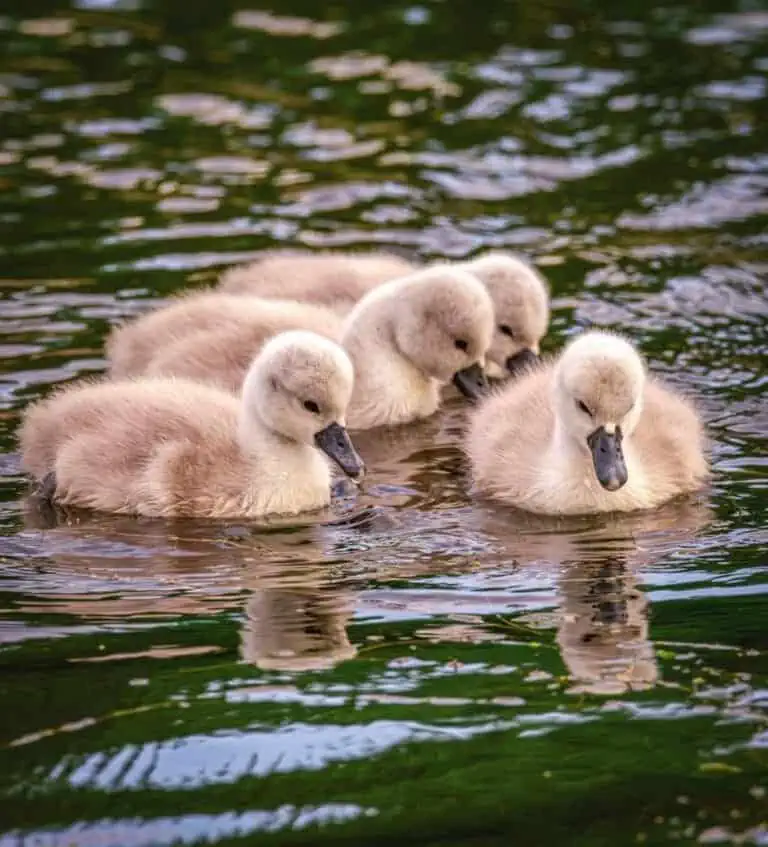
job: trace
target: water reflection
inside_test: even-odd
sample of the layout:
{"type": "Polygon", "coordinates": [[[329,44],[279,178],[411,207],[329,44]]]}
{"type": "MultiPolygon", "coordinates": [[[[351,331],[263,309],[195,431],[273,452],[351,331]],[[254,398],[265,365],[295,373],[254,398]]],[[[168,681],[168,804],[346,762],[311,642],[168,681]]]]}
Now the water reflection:
{"type": "MultiPolygon", "coordinates": [[[[100,517],[80,513],[41,534],[30,528],[13,542],[35,566],[20,564],[7,573],[12,588],[40,599],[26,601],[21,608],[113,620],[238,610],[241,617],[240,654],[243,661],[267,671],[308,671],[332,667],[357,656],[358,646],[350,641],[347,628],[356,612],[394,614],[401,619],[440,615],[448,626],[428,632],[429,640],[488,638],[486,616],[510,611],[535,612],[555,606],[550,619],[557,631],[557,642],[574,691],[609,694],[652,687],[659,677],[649,632],[649,604],[640,586],[645,572],[685,544],[693,544],[713,516],[707,503],[689,499],[653,513],[562,520],[546,519],[496,508],[472,512],[481,553],[471,559],[438,553],[437,560],[404,559],[401,544],[398,557],[387,562],[393,535],[412,533],[408,520],[376,529],[347,519],[315,522],[268,534],[256,527],[100,517]],[[387,578],[409,579],[410,588],[386,588],[387,578]],[[374,562],[380,587],[363,587],[374,562]],[[463,590],[445,590],[452,580],[459,580],[463,590]]],[[[441,523],[430,529],[428,518],[420,529],[439,551],[447,536],[441,523]]]]}
{"type": "Polygon", "coordinates": [[[391,843],[423,834],[446,844],[534,828],[540,841],[656,842],[765,839],[754,823],[764,820],[765,680],[765,360],[766,130],[766,14],[738,2],[633,4],[489,1],[481,14],[465,0],[314,7],[290,0],[271,10],[233,3],[52,0],[42,9],[7,0],[0,19],[4,48],[0,61],[0,230],[0,448],[12,452],[20,408],[58,384],[103,368],[102,344],[109,327],[270,247],[395,248],[418,260],[467,257],[488,249],[520,250],[545,271],[554,292],[550,353],[582,326],[625,330],[641,346],[654,371],[698,396],[713,439],[712,507],[691,503],[620,520],[545,523],[489,507],[468,497],[459,449],[463,409],[449,401],[444,415],[407,431],[363,436],[371,472],[362,490],[347,492],[323,516],[265,526],[151,522],[70,513],[26,527],[17,503],[25,486],[13,454],[0,454],[0,655],[4,684],[4,734],[26,742],[7,751],[0,773],[5,844],[79,841],[148,844],[254,837],[291,840],[305,824],[313,844],[355,839],[391,843]]]}
{"type": "Polygon", "coordinates": [[[659,673],[652,643],[649,636],[648,604],[627,562],[618,557],[586,565],[573,565],[567,568],[559,580],[561,603],[557,638],[563,660],[575,684],[570,691],[602,694],[618,694],[630,690],[642,690],[655,686],[659,673]]]}
{"type": "Polygon", "coordinates": [[[285,829],[297,831],[319,824],[342,823],[363,816],[371,816],[377,814],[377,809],[364,809],[352,804],[327,804],[315,807],[310,806],[298,807],[287,804],[272,810],[256,810],[215,815],[205,814],[193,814],[170,817],[157,817],[139,821],[136,817],[116,820],[108,818],[90,823],[52,829],[27,837],[21,832],[12,832],[0,836],[0,847],[58,847],[63,844],[97,844],[101,847],[156,847],[161,844],[193,844],[202,840],[249,837],[256,833],[267,833],[285,829]]]}
{"type": "Polygon", "coordinates": [[[256,583],[245,605],[245,621],[241,633],[241,656],[243,660],[265,670],[302,671],[328,668],[355,657],[358,648],[349,641],[347,627],[355,607],[355,593],[341,581],[330,578],[327,569],[309,568],[304,564],[300,573],[286,575],[284,570],[272,567],[261,573],[257,570],[248,576],[248,582],[256,583]]]}

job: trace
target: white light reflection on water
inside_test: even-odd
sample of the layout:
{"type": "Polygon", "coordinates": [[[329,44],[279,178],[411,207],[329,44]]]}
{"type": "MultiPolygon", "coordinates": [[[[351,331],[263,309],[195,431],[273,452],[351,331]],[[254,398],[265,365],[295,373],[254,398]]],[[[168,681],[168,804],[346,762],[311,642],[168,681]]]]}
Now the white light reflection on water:
{"type": "Polygon", "coordinates": [[[81,847],[163,847],[167,845],[209,843],[224,838],[244,837],[257,832],[273,832],[286,829],[300,830],[310,826],[344,822],[363,816],[374,816],[379,812],[372,808],[364,808],[350,804],[328,804],[316,807],[284,805],[273,811],[264,810],[218,814],[193,814],[151,819],[104,819],[63,828],[31,831],[12,831],[0,836],[0,847],[61,847],[66,844],[81,847]]]}

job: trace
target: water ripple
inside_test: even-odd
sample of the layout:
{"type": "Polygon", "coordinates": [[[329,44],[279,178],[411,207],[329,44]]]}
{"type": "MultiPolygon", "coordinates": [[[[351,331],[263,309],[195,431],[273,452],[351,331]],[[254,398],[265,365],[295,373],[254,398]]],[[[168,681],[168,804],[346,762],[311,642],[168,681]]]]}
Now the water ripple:
{"type": "Polygon", "coordinates": [[[12,0],[0,19],[6,51],[0,59],[0,233],[0,526],[0,653],[8,708],[2,786],[7,831],[0,844],[143,844],[210,841],[313,827],[318,839],[356,826],[361,838],[464,840],[531,826],[517,810],[535,811],[543,842],[561,843],[566,830],[609,841],[764,840],[757,770],[765,751],[765,460],[767,137],[760,105],[766,96],[768,15],[756,9],[662,3],[617,12],[604,3],[526,7],[495,0],[483,16],[456,3],[312,10],[293,0],[273,11],[229,4],[148,5],[136,0],[79,0],[34,11],[12,0]],[[519,250],[546,274],[554,297],[548,352],[585,326],[623,330],[643,349],[652,370],[698,401],[711,438],[714,480],[701,496],[646,515],[547,522],[482,503],[468,493],[458,444],[465,414],[460,403],[403,436],[360,438],[370,471],[366,486],[307,519],[221,525],[133,520],[69,512],[39,513],[28,502],[14,437],[23,406],[60,384],[104,369],[103,340],[111,327],[270,247],[394,249],[413,260],[462,259],[488,249],[519,250]],[[419,779],[420,804],[403,812],[407,779],[419,779]],[[602,829],[571,812],[594,807],[602,829]],[[253,810],[253,790],[269,792],[253,810]],[[515,779],[498,779],[514,761],[515,779]]]}

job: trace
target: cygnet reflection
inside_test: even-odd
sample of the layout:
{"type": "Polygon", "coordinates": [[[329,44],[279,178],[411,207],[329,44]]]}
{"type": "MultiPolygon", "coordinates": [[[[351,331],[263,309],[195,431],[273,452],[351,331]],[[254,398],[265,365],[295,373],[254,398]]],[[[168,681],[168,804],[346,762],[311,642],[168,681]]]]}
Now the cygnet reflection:
{"type": "Polygon", "coordinates": [[[649,629],[649,603],[640,586],[642,569],[651,566],[660,566],[668,552],[699,533],[711,518],[710,508],[700,502],[687,501],[642,514],[571,519],[538,519],[532,516],[507,510],[495,510],[487,516],[485,527],[504,547],[506,556],[515,558],[518,569],[550,567],[555,568],[558,605],[556,614],[557,640],[562,659],[572,680],[571,691],[607,695],[653,687],[659,680],[659,671],[649,629]]]}
{"type": "Polygon", "coordinates": [[[596,562],[567,565],[558,582],[561,600],[557,638],[563,660],[573,681],[572,691],[600,694],[618,694],[628,690],[641,690],[655,686],[659,675],[652,642],[649,636],[648,602],[638,585],[632,570],[624,559],[617,557],[596,562]]]}
{"type": "Polygon", "coordinates": [[[329,531],[324,530],[327,513],[302,526],[283,518],[256,525],[198,521],[173,521],[105,515],[51,506],[33,496],[25,502],[26,527],[6,552],[19,560],[13,576],[33,587],[35,594],[46,597],[46,610],[87,617],[125,619],[149,615],[202,614],[241,610],[243,622],[240,635],[242,660],[266,670],[307,670],[328,668],[357,654],[345,631],[354,609],[355,593],[339,583],[330,545],[361,531],[354,519],[343,519],[329,531]]]}
{"type": "MultiPolygon", "coordinates": [[[[475,503],[471,509],[447,510],[395,509],[399,525],[387,528],[387,511],[372,510],[372,520],[358,521],[359,500],[350,515],[333,524],[318,517],[312,524],[264,527],[70,516],[52,530],[16,538],[19,579],[28,580],[35,594],[61,595],[56,610],[91,615],[179,614],[242,609],[241,658],[248,663],[269,670],[300,671],[333,667],[357,654],[346,630],[356,605],[376,607],[394,593],[399,613],[410,608],[422,615],[440,608],[447,617],[464,615],[477,606],[536,612],[547,608],[556,593],[556,639],[574,690],[608,695],[653,686],[660,680],[648,623],[649,607],[641,587],[644,568],[662,568],[668,555],[694,540],[711,516],[707,505],[685,500],[652,512],[553,519],[475,503]],[[352,569],[378,581],[392,578],[415,580],[439,573],[463,580],[454,588],[442,591],[414,586],[412,591],[378,588],[357,595],[349,576],[352,569]],[[446,521],[456,523],[462,539],[476,542],[472,554],[447,549],[446,521]],[[43,537],[36,559],[23,549],[38,536],[43,537]]],[[[430,478],[427,494],[440,481],[430,478]]]]}
{"type": "Polygon", "coordinates": [[[276,518],[255,523],[190,520],[170,520],[101,514],[42,503],[33,495],[24,501],[25,530],[4,541],[1,552],[10,560],[9,573],[24,583],[34,584],[35,592],[52,599],[49,610],[100,617],[127,617],[136,615],[213,613],[240,607],[250,588],[247,576],[254,567],[270,567],[276,570],[292,568],[300,563],[309,568],[327,560],[328,549],[321,525],[333,517],[329,510],[309,516],[301,523],[291,518],[276,518]]]}
{"type": "Polygon", "coordinates": [[[256,580],[257,586],[245,603],[245,618],[241,636],[241,659],[264,670],[299,671],[328,669],[345,660],[353,658],[358,652],[347,635],[347,625],[355,607],[355,595],[353,591],[334,581],[317,568],[299,575],[298,571],[288,574],[277,572],[268,573],[260,572],[256,580]]]}
{"type": "Polygon", "coordinates": [[[29,505],[24,530],[10,539],[16,551],[8,551],[8,573],[32,594],[45,597],[47,611],[89,618],[114,619],[187,614],[211,614],[236,608],[242,601],[242,549],[238,550],[237,538],[230,537],[228,527],[209,522],[176,521],[95,514],[81,511],[56,509],[44,516],[29,505]]]}

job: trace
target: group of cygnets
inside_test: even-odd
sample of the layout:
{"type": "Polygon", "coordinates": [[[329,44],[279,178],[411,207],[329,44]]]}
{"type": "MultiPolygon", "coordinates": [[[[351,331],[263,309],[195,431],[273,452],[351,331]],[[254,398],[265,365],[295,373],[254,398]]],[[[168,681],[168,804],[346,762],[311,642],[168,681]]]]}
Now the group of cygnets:
{"type": "Polygon", "coordinates": [[[702,425],[692,404],[648,375],[641,357],[627,339],[593,330],[576,337],[550,362],[539,359],[539,344],[549,325],[548,286],[536,270],[516,256],[496,251],[471,261],[418,266],[388,254],[317,254],[282,251],[225,272],[214,288],[185,294],[113,331],[107,342],[108,377],[65,387],[26,410],[20,436],[24,466],[60,504],[124,514],[229,518],[301,513],[328,505],[332,494],[332,460],[349,478],[362,478],[364,467],[347,431],[406,424],[436,414],[450,382],[472,401],[463,442],[476,493],[534,513],[562,515],[647,509],[702,486],[708,474],[702,425]]]}

